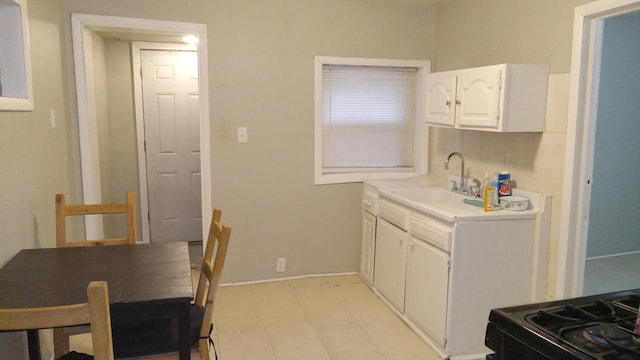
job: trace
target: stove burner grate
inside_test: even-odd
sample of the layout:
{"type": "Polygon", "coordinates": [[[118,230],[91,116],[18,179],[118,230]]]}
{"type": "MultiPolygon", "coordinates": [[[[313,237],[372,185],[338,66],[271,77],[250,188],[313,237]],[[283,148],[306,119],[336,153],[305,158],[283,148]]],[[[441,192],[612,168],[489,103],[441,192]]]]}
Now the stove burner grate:
{"type": "Polygon", "coordinates": [[[531,314],[527,317],[527,321],[569,345],[575,349],[589,354],[596,359],[611,360],[615,359],[634,360],[640,360],[640,343],[633,341],[633,329],[638,310],[632,308],[640,300],[634,297],[633,299],[619,299],[614,301],[596,300],[588,303],[576,304],[566,304],[541,310],[531,314]]]}

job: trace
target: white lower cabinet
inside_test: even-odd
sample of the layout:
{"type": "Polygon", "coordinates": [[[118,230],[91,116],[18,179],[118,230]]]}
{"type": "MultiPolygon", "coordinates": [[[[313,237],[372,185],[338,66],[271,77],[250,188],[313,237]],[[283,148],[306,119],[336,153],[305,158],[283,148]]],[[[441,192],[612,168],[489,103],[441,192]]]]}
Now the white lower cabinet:
{"type": "Polygon", "coordinates": [[[432,338],[439,346],[444,347],[446,340],[446,322],[449,275],[449,254],[421,240],[412,237],[409,243],[407,258],[405,300],[405,315],[432,338]]]}
{"type": "Polygon", "coordinates": [[[495,220],[466,220],[456,217],[454,222],[449,222],[381,197],[378,203],[378,211],[374,271],[374,289],[412,328],[445,359],[484,359],[488,350],[484,345],[484,337],[490,309],[531,302],[534,281],[532,274],[534,228],[535,217],[495,220]]]}
{"type": "Polygon", "coordinates": [[[362,210],[362,235],[361,252],[360,275],[368,284],[373,285],[374,258],[375,250],[376,224],[376,216],[366,210],[362,210]]]}
{"type": "Polygon", "coordinates": [[[404,265],[406,261],[406,241],[408,236],[406,232],[390,223],[387,220],[379,218],[377,223],[376,244],[375,260],[374,281],[374,285],[378,292],[382,294],[388,302],[392,304],[400,312],[404,311],[405,289],[404,285],[405,273],[404,265]]]}

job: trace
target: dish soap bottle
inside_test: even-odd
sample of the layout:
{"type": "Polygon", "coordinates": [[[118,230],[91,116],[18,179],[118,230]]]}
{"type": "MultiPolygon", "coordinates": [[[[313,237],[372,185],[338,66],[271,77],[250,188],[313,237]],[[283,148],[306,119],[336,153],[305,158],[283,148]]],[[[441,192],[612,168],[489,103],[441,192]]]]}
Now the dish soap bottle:
{"type": "Polygon", "coordinates": [[[491,183],[489,183],[489,179],[488,172],[485,172],[484,183],[484,211],[494,211],[495,207],[496,192],[497,190],[495,186],[491,183]]]}

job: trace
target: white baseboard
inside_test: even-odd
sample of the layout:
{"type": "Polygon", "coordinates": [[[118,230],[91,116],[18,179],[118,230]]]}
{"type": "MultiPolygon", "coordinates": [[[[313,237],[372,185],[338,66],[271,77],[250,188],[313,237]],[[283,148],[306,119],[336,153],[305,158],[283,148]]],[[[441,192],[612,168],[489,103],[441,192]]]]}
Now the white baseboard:
{"type": "Polygon", "coordinates": [[[266,283],[272,282],[293,280],[306,278],[321,277],[340,276],[353,275],[357,275],[359,272],[349,272],[345,273],[338,273],[316,274],[306,275],[278,278],[262,280],[255,281],[239,282],[220,284],[221,287],[246,285],[266,283]]]}

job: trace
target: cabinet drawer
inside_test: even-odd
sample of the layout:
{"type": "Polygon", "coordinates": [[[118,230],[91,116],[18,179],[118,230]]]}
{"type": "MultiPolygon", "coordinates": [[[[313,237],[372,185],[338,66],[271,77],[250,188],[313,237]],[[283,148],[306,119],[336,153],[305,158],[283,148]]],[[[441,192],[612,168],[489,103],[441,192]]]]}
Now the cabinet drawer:
{"type": "Polygon", "coordinates": [[[410,221],[410,231],[411,235],[418,239],[425,241],[447,252],[450,252],[450,245],[452,234],[452,228],[444,225],[433,220],[416,216],[411,216],[410,221]]]}
{"type": "Polygon", "coordinates": [[[378,203],[378,216],[386,220],[390,223],[406,231],[409,229],[409,211],[401,207],[390,202],[381,199],[378,203]]]}
{"type": "Polygon", "coordinates": [[[377,211],[376,207],[377,199],[377,193],[375,193],[371,191],[365,191],[363,192],[362,203],[362,208],[368,212],[372,214],[376,215],[377,211]]]}

